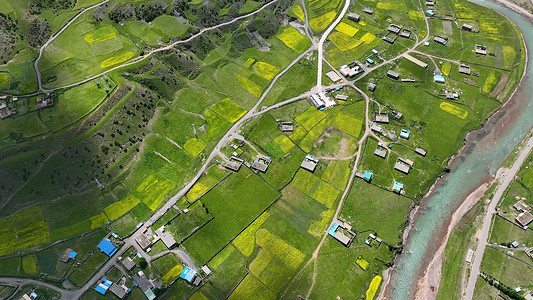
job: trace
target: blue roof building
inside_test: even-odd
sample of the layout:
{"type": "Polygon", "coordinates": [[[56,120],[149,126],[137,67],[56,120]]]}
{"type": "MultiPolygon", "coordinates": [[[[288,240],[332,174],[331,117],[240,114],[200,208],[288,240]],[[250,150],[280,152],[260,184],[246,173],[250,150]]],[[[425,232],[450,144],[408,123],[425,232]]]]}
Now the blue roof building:
{"type": "Polygon", "coordinates": [[[400,193],[404,186],[403,184],[398,182],[394,182],[393,191],[399,193],[400,193]]]}
{"type": "Polygon", "coordinates": [[[435,74],[434,77],[434,82],[439,83],[444,83],[445,81],[444,77],[443,75],[435,74]]]}
{"type": "Polygon", "coordinates": [[[329,235],[334,236],[335,236],[336,231],[339,225],[338,223],[334,223],[334,224],[330,229],[328,232],[329,235]]]}
{"type": "Polygon", "coordinates": [[[372,173],[367,171],[367,172],[364,173],[364,180],[369,181],[371,180],[372,174],[372,173]]]}
{"type": "Polygon", "coordinates": [[[97,292],[103,295],[105,295],[107,291],[112,284],[113,283],[109,280],[105,278],[103,278],[103,279],[101,282],[95,289],[97,292]]]}
{"type": "Polygon", "coordinates": [[[69,254],[69,258],[72,259],[74,259],[77,255],[77,253],[73,251],[72,250],[69,254]]]}
{"type": "Polygon", "coordinates": [[[375,55],[378,55],[379,52],[375,49],[372,49],[372,53],[375,55]]]}
{"type": "Polygon", "coordinates": [[[179,277],[189,282],[190,283],[192,283],[197,274],[196,272],[188,267],[185,267],[179,277]]]}
{"type": "Polygon", "coordinates": [[[426,14],[430,16],[434,16],[436,14],[432,11],[434,10],[428,10],[427,9],[426,14]]]}
{"type": "Polygon", "coordinates": [[[369,64],[373,64],[375,62],[370,58],[366,58],[366,60],[369,64]]]}
{"type": "Polygon", "coordinates": [[[411,132],[405,129],[402,129],[400,134],[400,138],[401,137],[405,139],[409,139],[410,133],[411,132]]]}
{"type": "Polygon", "coordinates": [[[97,248],[102,252],[111,257],[117,250],[117,249],[110,240],[106,239],[104,239],[98,244],[97,248]]]}

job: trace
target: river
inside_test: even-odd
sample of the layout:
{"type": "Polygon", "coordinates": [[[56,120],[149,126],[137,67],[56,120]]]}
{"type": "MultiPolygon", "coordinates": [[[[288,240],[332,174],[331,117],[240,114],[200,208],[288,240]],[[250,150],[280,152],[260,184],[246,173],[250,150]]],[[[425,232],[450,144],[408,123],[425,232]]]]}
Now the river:
{"type": "Polygon", "coordinates": [[[403,252],[396,261],[397,268],[393,275],[391,284],[393,299],[410,299],[414,297],[414,287],[419,276],[435,248],[436,243],[445,222],[464,199],[468,193],[478,187],[488,175],[493,176],[516,146],[533,126],[533,55],[533,30],[532,21],[505,7],[486,0],[470,0],[491,8],[501,13],[514,22],[522,33],[528,49],[528,57],[529,61],[526,74],[515,95],[505,104],[503,109],[489,120],[483,129],[469,134],[466,148],[451,163],[451,172],[439,180],[429,198],[425,199],[416,217],[403,252]]]}

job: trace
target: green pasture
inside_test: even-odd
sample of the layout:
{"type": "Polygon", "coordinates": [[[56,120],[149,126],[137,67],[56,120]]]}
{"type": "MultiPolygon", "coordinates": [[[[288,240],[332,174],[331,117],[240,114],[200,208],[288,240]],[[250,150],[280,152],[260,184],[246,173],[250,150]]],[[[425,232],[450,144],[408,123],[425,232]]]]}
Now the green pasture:
{"type": "Polygon", "coordinates": [[[413,203],[410,199],[382,189],[361,180],[356,180],[346,200],[345,205],[341,213],[341,218],[351,224],[356,231],[372,230],[388,244],[395,245],[401,242],[401,234],[406,224],[406,218],[413,203]]]}
{"type": "Polygon", "coordinates": [[[140,221],[136,219],[134,215],[130,213],[128,213],[113,222],[110,227],[119,237],[123,238],[134,232],[140,222],[140,221]]]}
{"type": "Polygon", "coordinates": [[[39,206],[32,206],[17,212],[9,216],[0,219],[0,238],[3,242],[0,248],[0,255],[6,255],[27,248],[50,242],[50,235],[47,223],[43,214],[43,209],[39,206]]]}
{"type": "Polygon", "coordinates": [[[97,270],[99,270],[102,265],[107,261],[108,257],[104,254],[99,251],[100,250],[95,250],[89,258],[85,260],[79,268],[75,269],[75,271],[71,273],[69,277],[68,277],[71,282],[78,286],[81,286],[85,284],[97,270]]]}
{"type": "MultiPolygon", "coordinates": [[[[481,265],[481,271],[495,278],[506,285],[515,286],[531,287],[531,283],[530,279],[532,275],[533,271],[530,265],[507,255],[505,249],[500,249],[491,247],[487,247],[485,251],[481,265]]],[[[525,254],[520,258],[526,261],[528,258],[525,254]]]]}
{"type": "Polygon", "coordinates": [[[246,260],[231,244],[226,247],[209,262],[209,265],[213,268],[213,273],[210,277],[210,281],[217,291],[227,297],[229,294],[246,275],[245,267],[246,265],[246,260]]]}
{"type": "Polygon", "coordinates": [[[195,259],[200,262],[206,262],[228,242],[232,239],[253,220],[269,205],[278,197],[278,193],[270,187],[263,181],[249,170],[245,168],[236,173],[232,174],[201,198],[200,198],[214,218],[214,219],[188,239],[183,245],[192,256],[195,259]]]}
{"type": "Polygon", "coordinates": [[[221,168],[216,165],[213,165],[208,168],[206,172],[193,186],[186,194],[187,200],[192,203],[199,198],[207,191],[227,176],[228,172],[221,168]]]}
{"type": "Polygon", "coordinates": [[[189,211],[187,214],[183,213],[178,216],[171,221],[165,228],[165,230],[171,233],[178,242],[182,241],[191,235],[202,226],[211,221],[213,217],[209,213],[200,201],[198,201],[189,207],[188,206],[189,211]]]}

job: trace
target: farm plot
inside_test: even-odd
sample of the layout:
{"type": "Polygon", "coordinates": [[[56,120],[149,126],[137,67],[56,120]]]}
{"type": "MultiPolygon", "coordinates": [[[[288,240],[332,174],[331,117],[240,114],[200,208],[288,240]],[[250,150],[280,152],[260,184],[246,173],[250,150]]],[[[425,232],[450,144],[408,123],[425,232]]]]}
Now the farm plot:
{"type": "Polygon", "coordinates": [[[243,116],[246,112],[247,111],[243,109],[229,98],[225,98],[216,104],[212,107],[213,111],[214,111],[230,122],[233,123],[235,122],[243,116]]]}
{"type": "Polygon", "coordinates": [[[199,198],[207,191],[227,176],[227,172],[222,169],[220,169],[215,165],[208,167],[206,174],[204,174],[186,194],[187,201],[191,203],[199,198]]]}
{"type": "Polygon", "coordinates": [[[209,213],[215,218],[182,244],[188,251],[198,262],[205,263],[231,240],[244,228],[249,224],[266,208],[279,197],[279,194],[258,177],[249,170],[241,168],[238,173],[234,173],[227,178],[201,198],[202,203],[209,209],[209,213]]]}
{"type": "Polygon", "coordinates": [[[15,213],[10,216],[0,219],[0,238],[3,242],[0,246],[0,255],[3,255],[11,253],[27,248],[50,242],[50,236],[48,226],[44,217],[42,208],[38,206],[32,206],[15,213]]]}
{"type": "Polygon", "coordinates": [[[168,283],[174,279],[178,278],[183,269],[183,267],[177,257],[173,253],[169,253],[153,261],[152,262],[153,266],[158,270],[162,277],[161,278],[164,283],[168,283]]]}
{"type": "Polygon", "coordinates": [[[166,196],[169,192],[175,188],[175,184],[154,174],[150,174],[134,189],[133,193],[138,198],[152,210],[156,210],[163,202],[166,196]]]}
{"type": "Polygon", "coordinates": [[[281,33],[277,35],[277,38],[283,42],[286,46],[298,53],[301,53],[311,46],[311,42],[303,35],[294,28],[292,27],[286,27],[281,33]]]}
{"type": "Polygon", "coordinates": [[[340,191],[334,188],[311,173],[303,169],[299,169],[290,185],[291,185],[306,194],[310,196],[314,199],[320,203],[324,204],[327,208],[332,208],[334,203],[339,195],[340,191]]]}
{"type": "Polygon", "coordinates": [[[246,275],[247,273],[245,269],[246,265],[246,259],[235,249],[233,245],[229,244],[212,259],[209,263],[210,266],[213,270],[213,274],[210,279],[213,286],[223,295],[227,297],[229,294],[246,275]]]}
{"type": "Polygon", "coordinates": [[[166,230],[171,233],[178,242],[182,241],[186,238],[190,236],[197,230],[212,219],[212,217],[207,210],[199,200],[192,205],[188,207],[189,212],[185,214],[181,214],[172,220],[172,222],[166,226],[166,230]]]}
{"type": "Polygon", "coordinates": [[[299,123],[308,131],[310,130],[317,124],[326,117],[326,113],[322,111],[318,110],[311,106],[306,110],[306,111],[299,115],[295,117],[295,121],[299,123]]]}
{"type": "Polygon", "coordinates": [[[132,213],[128,213],[118,219],[114,222],[112,224],[110,227],[119,237],[123,238],[127,236],[133,232],[137,227],[138,224],[139,226],[140,221],[136,219],[134,215],[132,213]]]}
{"type": "Polygon", "coordinates": [[[141,201],[129,192],[125,197],[118,201],[104,208],[104,210],[108,218],[112,221],[117,219],[135,207],[135,206],[141,201]]]}

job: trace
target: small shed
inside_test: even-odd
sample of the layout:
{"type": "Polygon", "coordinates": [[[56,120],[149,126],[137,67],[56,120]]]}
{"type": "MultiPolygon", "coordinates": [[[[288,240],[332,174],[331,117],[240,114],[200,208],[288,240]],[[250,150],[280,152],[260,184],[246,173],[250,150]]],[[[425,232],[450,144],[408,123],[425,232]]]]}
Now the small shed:
{"type": "Polygon", "coordinates": [[[212,272],[208,266],[207,265],[203,265],[205,266],[201,266],[203,267],[201,268],[204,273],[206,276],[211,274],[212,272]]]}
{"type": "Polygon", "coordinates": [[[398,182],[394,182],[393,187],[393,191],[397,193],[401,193],[403,189],[404,185],[403,184],[398,182]]]}
{"type": "Polygon", "coordinates": [[[462,29],[466,31],[472,31],[473,29],[473,25],[468,23],[464,23],[462,26],[462,29]]]}
{"type": "Polygon", "coordinates": [[[374,83],[369,83],[368,86],[368,90],[373,91],[371,92],[375,91],[376,87],[376,84],[374,83]]]}
{"type": "Polygon", "coordinates": [[[344,94],[337,94],[336,97],[337,100],[346,101],[348,98],[348,96],[344,94]]]}
{"type": "Polygon", "coordinates": [[[336,82],[340,80],[341,80],[341,78],[337,73],[333,71],[330,71],[326,73],[326,75],[332,82],[336,82]]]}
{"type": "Polygon", "coordinates": [[[446,45],[448,40],[448,38],[440,36],[436,35],[438,36],[435,36],[433,40],[438,43],[444,45],[446,45]]]}
{"type": "Polygon", "coordinates": [[[400,133],[400,137],[404,138],[404,139],[408,140],[410,135],[410,131],[406,130],[407,129],[402,129],[400,133]]]}
{"type": "Polygon", "coordinates": [[[519,246],[519,245],[518,241],[513,241],[511,244],[512,247],[514,248],[518,248],[519,246]]]}
{"type": "Polygon", "coordinates": [[[311,172],[314,172],[315,169],[318,164],[319,160],[308,154],[307,154],[303,161],[302,160],[301,166],[302,168],[311,172]]]}
{"type": "Polygon", "coordinates": [[[375,117],[375,122],[380,123],[389,123],[389,116],[386,114],[376,114],[375,117]]]}
{"type": "Polygon", "coordinates": [[[366,7],[364,7],[362,11],[365,13],[372,15],[374,12],[374,10],[370,8],[366,7]]]}
{"type": "Polygon", "coordinates": [[[530,223],[533,221],[533,215],[528,211],[527,211],[520,213],[516,219],[515,219],[522,227],[526,227],[530,223]]]}
{"type": "Polygon", "coordinates": [[[397,161],[394,167],[394,169],[399,171],[405,174],[408,174],[410,170],[410,167],[398,161],[397,161]]]}
{"type": "Polygon", "coordinates": [[[458,72],[462,74],[469,75],[471,75],[471,70],[470,66],[464,64],[460,64],[458,72]]]}
{"type": "Polygon", "coordinates": [[[387,151],[383,148],[378,146],[378,148],[377,146],[374,152],[374,155],[379,156],[377,157],[385,158],[387,153],[387,151]]]}
{"type": "Polygon", "coordinates": [[[370,182],[372,177],[372,173],[367,171],[366,171],[363,176],[363,179],[368,182],[370,182]]]}

